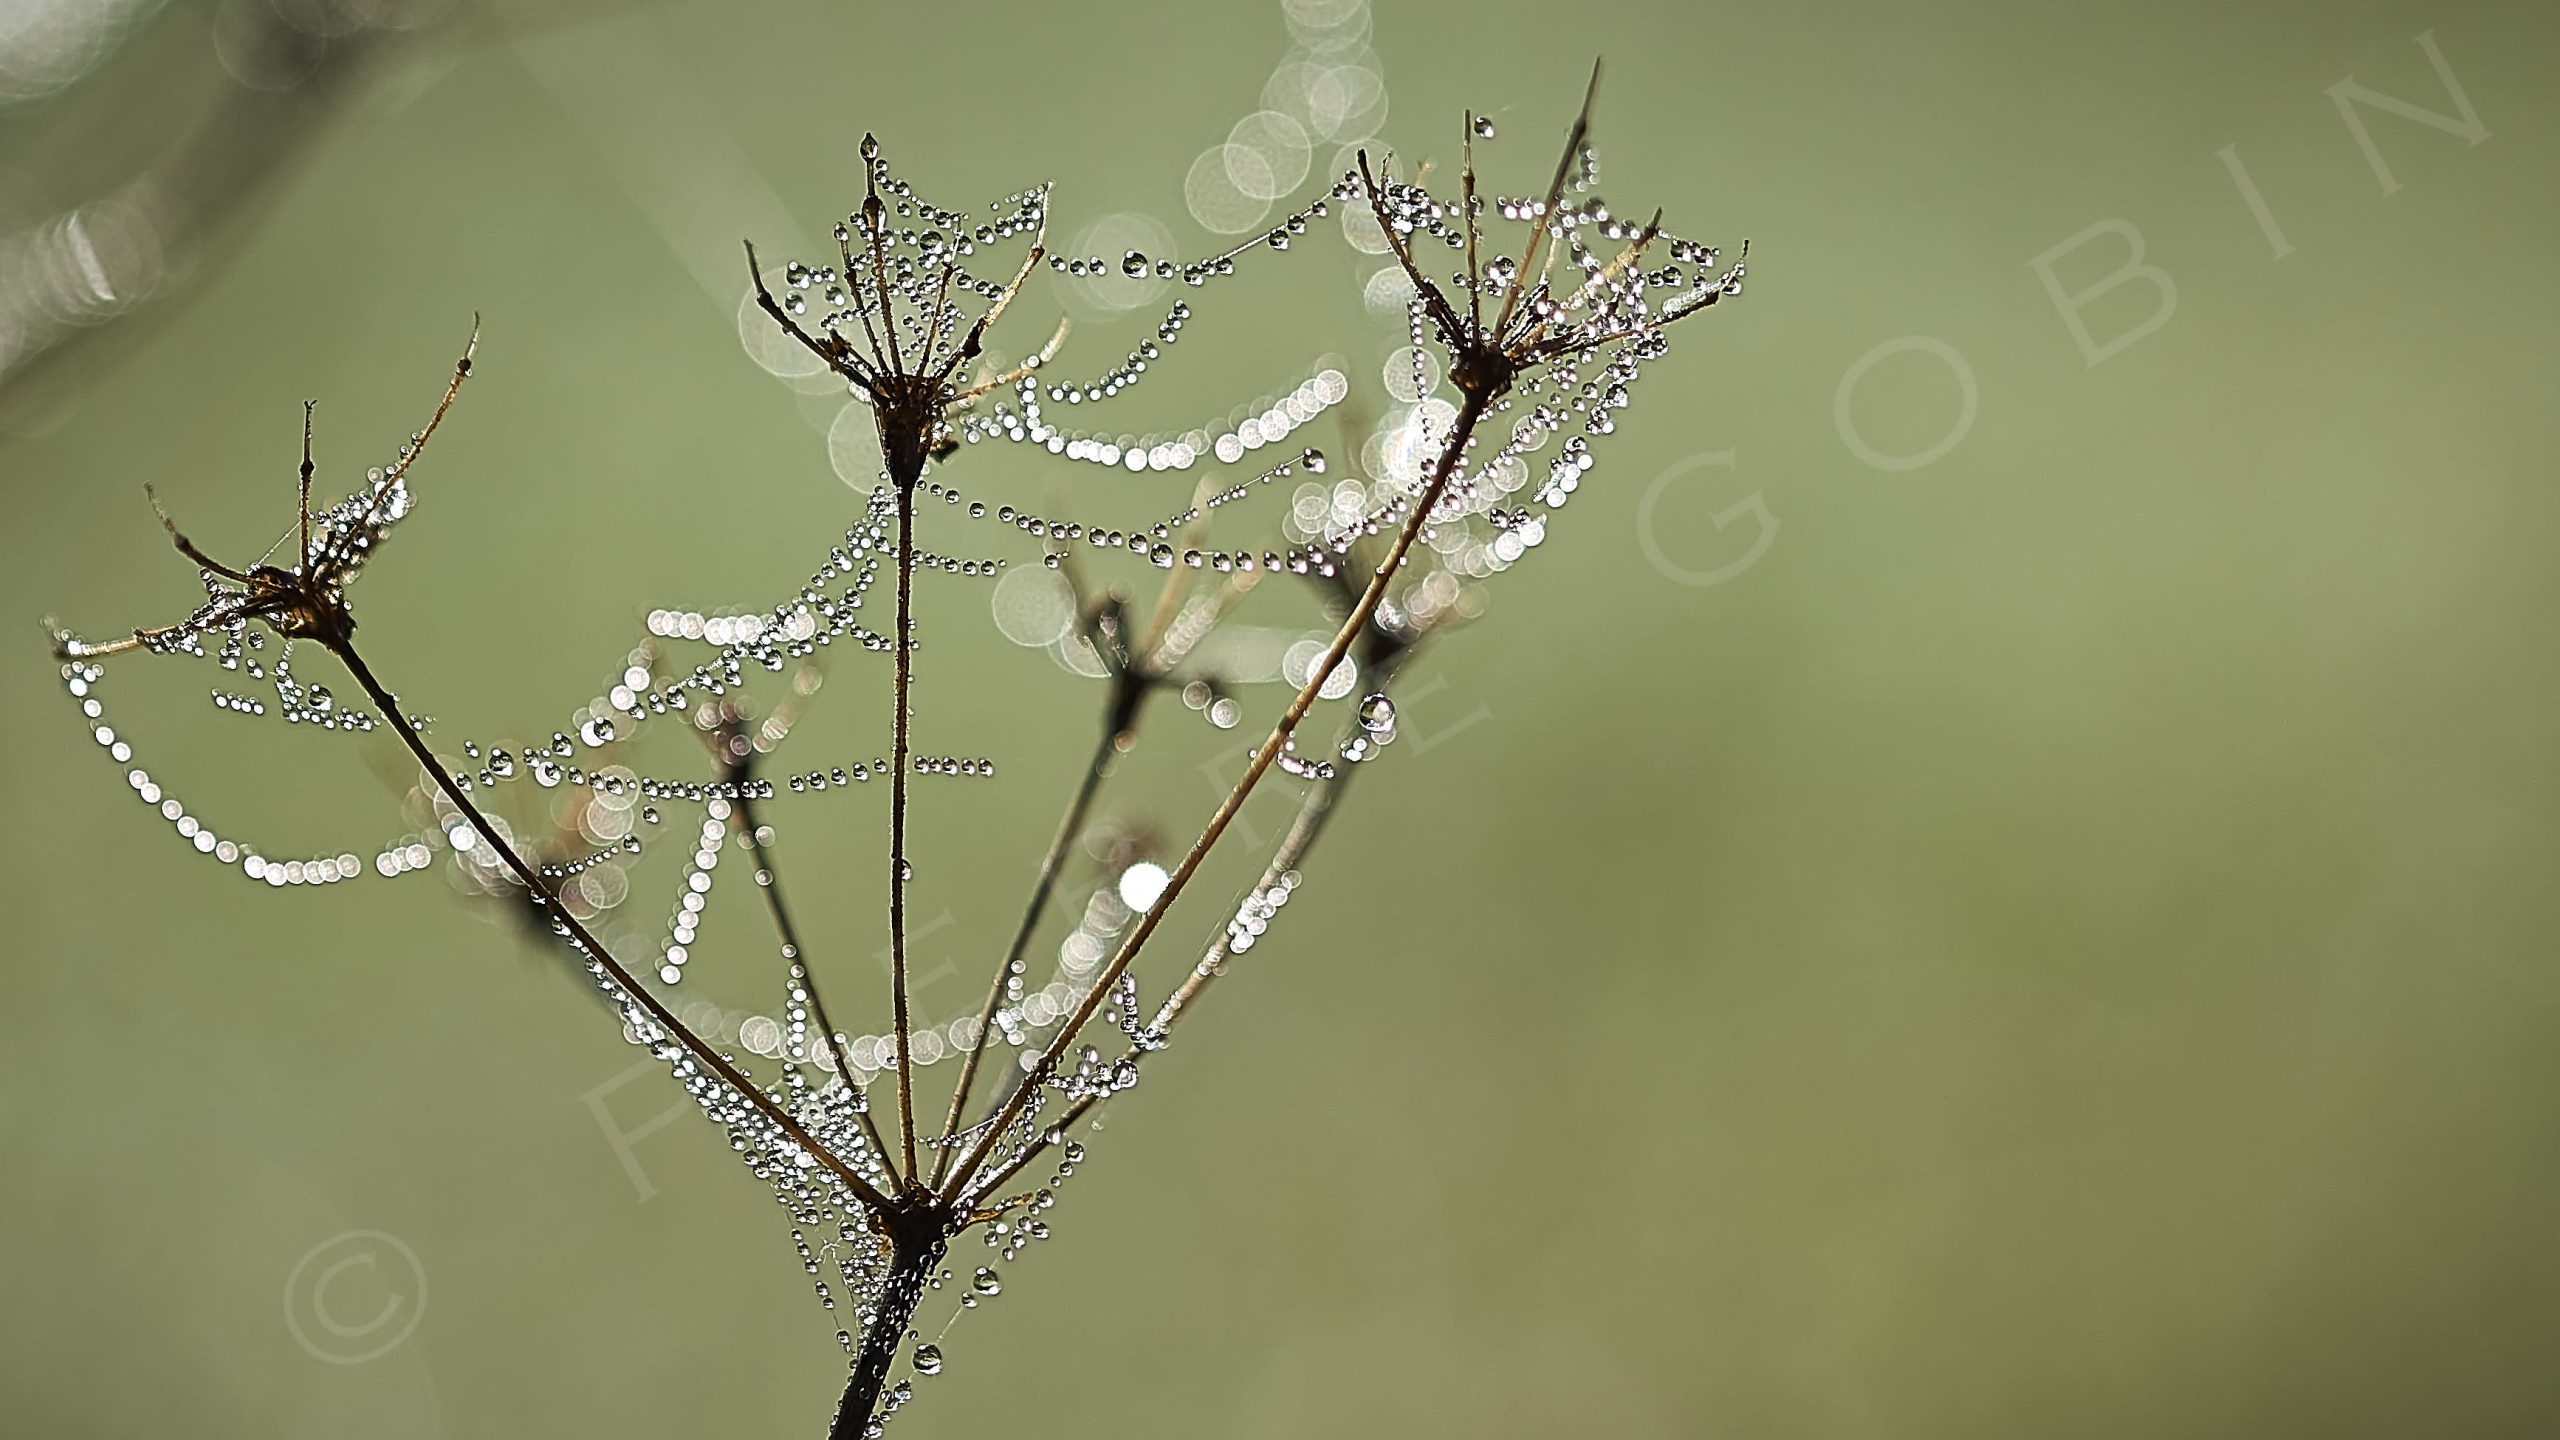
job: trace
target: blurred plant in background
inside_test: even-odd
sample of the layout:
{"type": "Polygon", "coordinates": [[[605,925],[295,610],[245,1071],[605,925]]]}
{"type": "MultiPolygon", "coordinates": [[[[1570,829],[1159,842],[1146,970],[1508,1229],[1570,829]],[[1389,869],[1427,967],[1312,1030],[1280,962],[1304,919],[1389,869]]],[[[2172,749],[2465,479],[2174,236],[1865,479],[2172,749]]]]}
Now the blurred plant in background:
{"type": "MultiPolygon", "coordinates": [[[[29,395],[48,370],[71,366],[90,340],[182,287],[304,148],[326,132],[319,120],[363,91],[405,40],[454,17],[454,0],[225,0],[207,10],[149,0],[0,0],[0,151],[0,424],[22,424],[44,398],[29,395]]],[[[57,399],[77,387],[65,382],[42,390],[57,399]]]]}

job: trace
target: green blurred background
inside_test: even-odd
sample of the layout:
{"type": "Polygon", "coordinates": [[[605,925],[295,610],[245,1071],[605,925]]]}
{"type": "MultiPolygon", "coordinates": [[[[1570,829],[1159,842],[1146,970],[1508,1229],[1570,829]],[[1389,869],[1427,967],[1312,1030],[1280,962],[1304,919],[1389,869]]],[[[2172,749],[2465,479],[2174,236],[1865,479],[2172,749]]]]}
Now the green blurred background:
{"type": "MultiPolygon", "coordinates": [[[[796,584],[852,510],[824,437],[837,405],[777,381],[740,344],[737,238],[798,254],[849,204],[864,129],[944,204],[1055,177],[1063,235],[1106,213],[1152,215],[1183,257],[1223,244],[1186,211],[1185,175],[1249,112],[1294,41],[1355,10],[1402,154],[1451,159],[1463,108],[1492,112],[1503,189],[1537,185],[1594,54],[1606,55],[1603,194],[1753,256],[1750,294],[1687,327],[1547,546],[1406,678],[1408,739],[1361,782],[1296,903],[1111,1119],[1000,1300],[963,1318],[902,1432],[924,1435],[2512,1436],[2560,1431],[2555,899],[2553,363],[2555,16],[2536,4],[2059,7],[1169,3],[589,8],[515,0],[478,7],[144,6],[103,39],[43,2],[0,9],[0,55],[96,54],[0,108],[0,478],[8,504],[0,610],[25,624],[0,681],[8,936],[0,1036],[0,1430],[31,1436],[811,1435],[843,1365],[769,1196],[691,1119],[614,1148],[675,1100],[553,965],[429,878],[280,893],[196,857],[136,802],[61,694],[34,622],[47,613],[97,634],[177,616],[195,580],[157,535],[145,479],[216,554],[253,553],[287,519],[299,399],[318,396],[322,478],[340,489],[423,417],[477,309],[482,366],[420,475],[423,502],[357,595],[372,661],[452,738],[540,739],[618,663],[646,606],[759,605],[796,584]],[[2031,262],[2110,220],[2133,227],[2176,295],[2159,326],[2091,365],[2031,262]],[[430,1299],[402,1344],[357,1365],[297,1345],[296,1265],[349,1230],[387,1234],[331,1300],[342,1318],[430,1299]],[[40,244],[83,206],[99,232],[148,171],[164,222],[112,254],[152,291],[46,278],[40,244]],[[2389,189],[2329,91],[2346,78],[2446,119],[2360,108],[2389,189]],[[2479,119],[2459,123],[2422,31],[2479,119]]],[[[939,580],[920,709],[927,749],[998,757],[995,784],[923,786],[918,905],[962,972],[923,1000],[959,1014],[994,956],[1090,732],[1093,687],[993,633],[980,585],[939,580]]],[[[363,852],[403,828],[371,747],[213,712],[201,667],[117,666],[108,715],[189,805],[279,853],[363,852]]],[[[1396,333],[1360,303],[1376,259],[1322,240],[1198,301],[1177,366],[1126,402],[1129,428],[1188,424],[1287,385],[1327,351],[1370,393],[1396,333]]],[[[857,793],[776,817],[837,1006],[877,1014],[876,798],[857,793]]],[[[1109,813],[1196,826],[1239,742],[1166,705],[1109,813]]],[[[1120,523],[1177,506],[1187,485],[971,452],[963,484],[1120,523]]],[[[687,994],[769,1006],[764,929],[736,893],[687,994]]],[[[844,754],[878,747],[876,668],[840,661],[811,725],[844,754]]],[[[2072,311],[2102,347],[2164,314],[2147,276],[2072,311]]],[[[2067,296],[2127,263],[2120,227],[2051,260],[2067,296]]],[[[1243,856],[1175,913],[1168,941],[1217,932],[1243,856]]],[[[1081,329],[1067,370],[1093,371],[1143,332],[1145,312],[1081,329]]],[[[1289,785],[1248,816],[1276,834],[1289,785]]]]}

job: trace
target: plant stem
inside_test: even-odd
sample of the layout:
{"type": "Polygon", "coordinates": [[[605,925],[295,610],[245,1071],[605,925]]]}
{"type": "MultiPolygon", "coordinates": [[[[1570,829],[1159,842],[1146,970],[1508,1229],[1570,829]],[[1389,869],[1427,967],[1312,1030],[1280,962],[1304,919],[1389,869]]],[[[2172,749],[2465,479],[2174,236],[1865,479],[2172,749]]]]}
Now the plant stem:
{"type": "MultiPolygon", "coordinates": [[[[1351,777],[1346,772],[1332,781],[1311,784],[1289,829],[1274,852],[1256,888],[1257,893],[1270,891],[1284,874],[1299,867],[1323,831],[1351,777]]],[[[1232,935],[1223,931],[1181,986],[1166,999],[1151,1024],[1159,1031],[1169,1031],[1220,972],[1232,953],[1232,935]]],[[[992,1196],[1051,1147],[1045,1134],[1026,1147],[980,1189],[992,1196]]],[[[1053,1128],[1062,1137],[1098,1104],[1094,1096],[1085,1096],[1072,1103],[1053,1128]]],[[[1120,1058],[1133,1064],[1143,1064],[1148,1052],[1132,1046],[1120,1058]]]]}
{"type": "Polygon", "coordinates": [[[921,454],[910,468],[884,435],[884,450],[892,459],[892,480],[896,493],[898,534],[893,715],[890,924],[893,973],[893,1025],[897,1067],[897,1093],[904,1178],[912,1182],[917,1175],[906,938],[906,897],[909,868],[905,849],[909,769],[912,615],[914,493],[921,476],[921,454]]]}
{"type": "MultiPolygon", "coordinates": [[[[828,1012],[810,960],[801,941],[782,892],[778,869],[761,834],[753,803],[742,791],[735,805],[753,857],[761,873],[767,906],[782,940],[789,949],[801,986],[807,993],[812,1015],[822,1032],[824,1045],[835,1057],[838,1075],[850,1091],[854,1086],[854,1071],[849,1054],[828,1012]]],[[[867,1138],[884,1167],[890,1162],[888,1148],[865,1102],[856,1112],[867,1138]]]]}
{"type": "Polygon", "coordinates": [[[923,1297],[929,1280],[946,1251],[939,1230],[898,1235],[893,1241],[892,1267],[871,1325],[865,1330],[851,1375],[828,1433],[829,1440],[867,1440],[870,1424],[908,1328],[923,1297]]]}
{"type": "MultiPolygon", "coordinates": [[[[1124,672],[1116,682],[1100,739],[1043,858],[1025,910],[993,978],[979,1020],[977,1039],[965,1058],[942,1133],[946,1143],[957,1134],[1010,977],[1014,977],[1051,898],[1067,852],[1084,826],[1092,805],[1119,754],[1135,730],[1138,705],[1148,686],[1124,672]]],[[[928,1184],[939,1192],[959,1147],[945,1143],[928,1184]]]]}
{"type": "MultiPolygon", "coordinates": [[[[1256,894],[1270,891],[1288,872],[1298,869],[1323,832],[1354,772],[1345,772],[1331,780],[1311,784],[1296,815],[1256,887],[1256,894]]],[[[1160,1030],[1169,1030],[1223,970],[1233,953],[1233,935],[1223,930],[1199,963],[1162,1004],[1151,1025],[1160,1030]]]]}
{"type": "Polygon", "coordinates": [[[335,654],[443,793],[471,823],[480,842],[489,844],[583,952],[609,975],[617,987],[702,1063],[765,1116],[790,1140],[831,1172],[859,1199],[876,1212],[888,1211],[890,1200],[837,1155],[810,1135],[780,1104],[685,1026],[656,996],[644,987],[562,904],[537,869],[521,858],[434,756],[398,704],[396,697],[372,673],[347,639],[336,638],[321,642],[335,654]]]}
{"type": "Polygon", "coordinates": [[[1333,640],[1229,794],[1222,800],[1154,903],[1143,914],[1030,1071],[1026,1072],[993,1124],[969,1154],[950,1184],[954,1195],[966,1193],[966,1186],[1054,1069],[1058,1061],[1135,958],[1294,733],[1332,673],[1372,617],[1455,472],[1473,432],[1501,387],[1492,384],[1466,387],[1447,442],[1406,523],[1333,640]]]}

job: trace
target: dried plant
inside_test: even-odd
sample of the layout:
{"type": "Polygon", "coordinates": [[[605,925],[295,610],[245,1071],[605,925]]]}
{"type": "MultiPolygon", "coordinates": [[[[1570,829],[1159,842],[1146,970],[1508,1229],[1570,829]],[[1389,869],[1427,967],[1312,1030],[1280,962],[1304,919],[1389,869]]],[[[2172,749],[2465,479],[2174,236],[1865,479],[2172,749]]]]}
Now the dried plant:
{"type": "MultiPolygon", "coordinates": [[[[281,862],[214,831],[161,788],[106,721],[99,696],[108,660],[130,651],[197,657],[270,684],[281,717],[334,731],[390,730],[418,769],[413,833],[378,849],[370,868],[387,877],[441,864],[573,957],[634,1042],[657,1055],[791,1214],[795,1243],[851,1362],[831,1435],[874,1436],[913,1390],[898,1368],[935,1374],[943,1360],[915,1323],[927,1294],[948,1285],[970,1306],[1001,1288],[992,1265],[960,1282],[944,1267],[950,1245],[976,1231],[1001,1261],[1046,1235],[1056,1189],[1082,1161],[1079,1125],[1122,1090],[1288,902],[1354,774],[1396,738],[1394,677],[1419,646],[1477,610],[1476,585],[1522,560],[1581,483],[1672,324],[1738,292],[1744,268],[1707,247],[1620,219],[1594,196],[1588,95],[1546,188],[1517,198],[1480,194],[1474,149],[1493,127],[1470,115],[1454,198],[1369,161],[1251,245],[1198,262],[1050,255],[1046,186],[1009,196],[983,217],[937,208],[892,174],[867,136],[863,202],[835,231],[836,255],[768,274],[747,254],[760,307],[870,407],[883,464],[860,518],[796,591],[761,613],[712,618],[661,612],[610,688],[542,746],[438,749],[359,649],[348,585],[412,506],[415,468],[472,372],[478,327],[427,423],[347,499],[313,510],[309,409],[288,563],[217,561],[162,517],[175,546],[203,572],[207,602],[181,621],[102,644],[55,632],[63,680],[134,789],[199,850],[274,886],[353,880],[367,868],[352,854],[281,862]],[[1328,471],[1314,448],[1236,480],[1246,456],[1346,402],[1348,386],[1326,371],[1233,435],[1125,442],[1058,427],[1046,406],[1103,404],[1151,375],[1192,311],[1174,304],[1151,342],[1087,381],[1050,379],[1063,328],[1016,365],[995,365],[987,341],[1039,268],[1219,284],[1341,206],[1355,231],[1371,226],[1408,277],[1413,364],[1444,373],[1457,402],[1433,399],[1431,374],[1354,449],[1364,462],[1290,512],[1283,549],[1207,548],[1209,516],[1280,478],[1328,471]],[[913,731],[919,570],[993,579],[1008,566],[921,549],[921,501],[1030,538],[1076,602],[1070,645],[1102,683],[1099,731],[976,1016],[919,1027],[910,1002],[910,791],[924,775],[987,776],[992,762],[918,756],[913,731]],[[1035,983],[1033,950],[1104,788],[1161,691],[1232,726],[1254,675],[1216,645],[1246,593],[1273,575],[1306,582],[1336,618],[1229,791],[1168,868],[1129,836],[1112,850],[1050,977],[1035,983]],[[840,1028],[784,896],[768,806],[885,778],[889,1017],[879,1036],[840,1028]],[[746,851],[779,941],[785,1003],[743,1047],[776,1063],[762,1080],[682,1020],[661,992],[682,982],[722,850],[746,851]],[[1008,442],[1143,474],[1211,467],[1186,507],[1128,531],[974,502],[941,477],[974,442],[1008,442]],[[1250,798],[1276,769],[1304,785],[1296,815],[1216,937],[1149,1012],[1132,968],[1250,798]],[[818,679],[815,656],[842,645],[886,654],[892,675],[887,757],[771,779],[765,773],[818,679]],[[662,805],[701,816],[667,936],[646,960],[597,936],[662,805]],[[625,761],[632,732],[670,716],[711,751],[705,778],[650,776],[625,761]],[[1151,603],[1084,583],[1082,558],[1118,549],[1167,573],[1151,603]],[[336,657],[365,699],[347,706],[294,674],[292,651],[305,640],[336,657]],[[1319,704],[1359,693],[1326,757],[1297,744],[1319,704]],[[495,813],[525,779],[555,798],[532,819],[495,813]],[[918,1068],[956,1058],[959,1075],[937,1105],[919,1092],[918,1068]],[[868,626],[885,566],[892,611],[885,631],[868,626]],[[668,656],[699,640],[711,653],[688,666],[668,656]]],[[[264,714],[267,702],[217,690],[221,706],[264,714]]]]}

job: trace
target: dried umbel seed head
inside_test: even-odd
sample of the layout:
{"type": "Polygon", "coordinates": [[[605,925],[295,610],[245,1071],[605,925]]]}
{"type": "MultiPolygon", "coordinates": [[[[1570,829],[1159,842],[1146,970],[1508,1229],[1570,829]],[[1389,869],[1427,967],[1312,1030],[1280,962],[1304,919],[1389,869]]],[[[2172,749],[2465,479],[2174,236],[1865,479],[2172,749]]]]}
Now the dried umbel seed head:
{"type": "Polygon", "coordinates": [[[965,369],[982,358],[986,334],[1000,320],[1046,252],[1047,186],[1008,196],[983,218],[936,207],[891,173],[875,137],[865,134],[860,149],[867,193],[859,209],[834,228],[840,256],[835,264],[786,266],[784,295],[775,297],[748,243],[747,256],[759,303],[785,331],[847,380],[850,390],[870,400],[889,471],[912,482],[930,455],[948,450],[945,415],[985,393],[1025,377],[1053,354],[1064,328],[1026,362],[1008,372],[971,377],[965,369]],[[1028,244],[1010,279],[1000,282],[974,268],[1006,242],[1027,235],[1028,244]],[[984,302],[972,318],[963,297],[984,302]]]}
{"type": "Polygon", "coordinates": [[[1590,191],[1599,170],[1589,137],[1600,72],[1598,67],[1543,197],[1487,197],[1479,193],[1474,143],[1493,132],[1469,116],[1458,196],[1452,200],[1372,171],[1364,150],[1358,174],[1346,178],[1338,194],[1364,198],[1414,290],[1414,325],[1447,354],[1450,380],[1464,393],[1498,393],[1543,367],[1568,366],[1595,354],[1658,358],[1667,326],[1742,291],[1742,260],[1725,268],[1717,248],[1664,233],[1659,209],[1643,224],[1630,224],[1590,191]],[[1429,276],[1416,248],[1430,241],[1463,255],[1465,268],[1451,283],[1463,296],[1463,307],[1429,276]],[[1518,255],[1501,252],[1484,232],[1488,207],[1524,230],[1518,255]],[[1647,269],[1648,252],[1663,262],[1647,269]]]}
{"type": "Polygon", "coordinates": [[[205,635],[221,636],[226,645],[237,646],[253,621],[286,638],[309,638],[333,649],[345,644],[356,623],[346,607],[344,590],[392,527],[409,512],[413,498],[407,484],[409,470],[437,430],[470,373],[479,335],[476,316],[472,335],[428,424],[408,438],[392,461],[369,472],[364,488],[315,514],[309,501],[315,469],[312,453],[312,405],[306,401],[296,523],[276,544],[297,543],[297,562],[289,568],[261,561],[241,569],[210,558],[179,530],[152,492],[152,502],[175,548],[201,568],[208,601],[183,620],[104,643],[90,643],[63,629],[55,632],[57,655],[67,661],[96,659],[137,648],[155,651],[199,651],[205,635]]]}
{"type": "MultiPolygon", "coordinates": [[[[1745,267],[1740,255],[1728,266],[1716,247],[1666,234],[1658,211],[1640,225],[1628,222],[1590,191],[1598,173],[1590,122],[1600,74],[1595,65],[1590,88],[1543,195],[1489,198],[1479,191],[1475,149],[1493,130],[1470,116],[1455,198],[1372,169],[1367,154],[1336,192],[1366,203],[1413,291],[1408,311],[1416,403],[1402,431],[1384,448],[1390,480],[1416,482],[1463,412],[1512,423],[1491,455],[1466,456],[1432,501],[1433,544],[1451,575],[1480,577],[1511,566],[1546,538],[1550,515],[1570,499],[1594,465],[1594,441],[1613,432],[1643,367],[1667,354],[1669,328],[1742,291],[1745,267]],[[1428,371],[1437,365],[1461,395],[1457,407],[1428,399],[1428,371]],[[1463,267],[1445,287],[1431,278],[1433,250],[1462,255],[1463,267]],[[1532,457],[1569,429],[1569,434],[1536,477],[1532,457]],[[1502,247],[1504,232],[1519,236],[1516,253],[1502,247]],[[1512,224],[1488,230],[1487,211],[1512,224]]],[[[1401,517],[1409,486],[1358,527],[1373,533],[1401,517]]]]}

